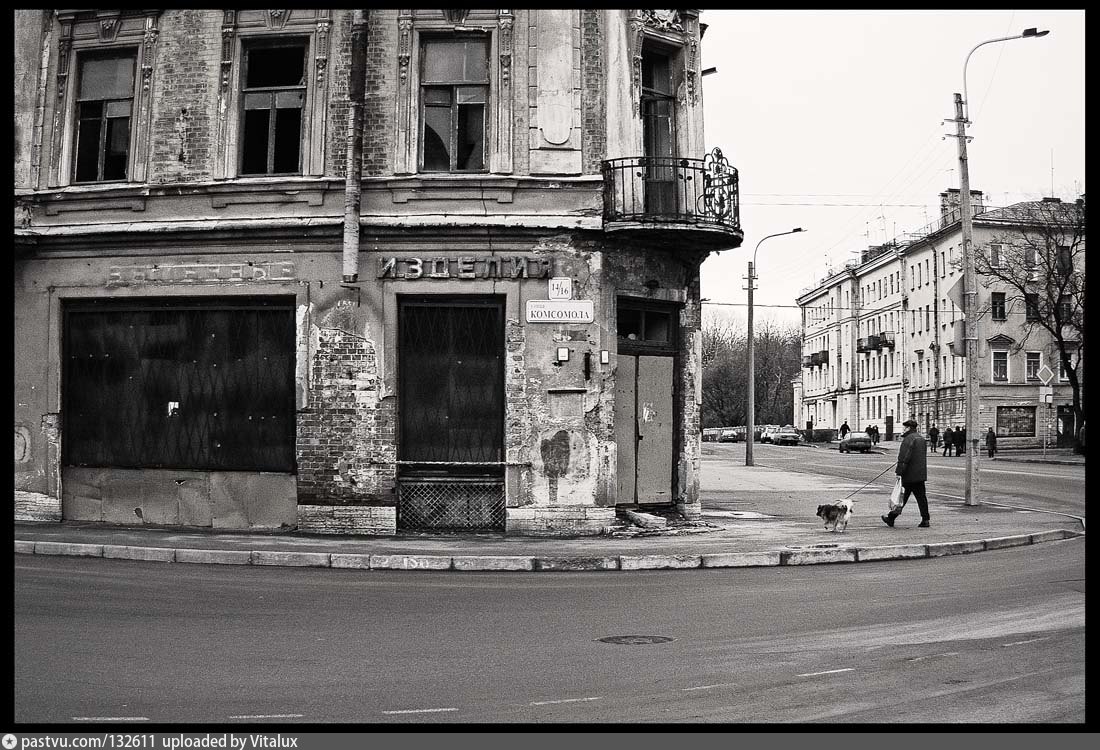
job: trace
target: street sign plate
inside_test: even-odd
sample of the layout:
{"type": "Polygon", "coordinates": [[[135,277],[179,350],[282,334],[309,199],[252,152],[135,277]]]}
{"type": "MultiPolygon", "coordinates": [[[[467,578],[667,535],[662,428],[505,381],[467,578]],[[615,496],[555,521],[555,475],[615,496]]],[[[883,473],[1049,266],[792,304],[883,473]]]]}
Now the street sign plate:
{"type": "Polygon", "coordinates": [[[548,295],[551,300],[570,300],[572,297],[572,279],[568,277],[552,277],[548,283],[548,295]]]}
{"type": "Polygon", "coordinates": [[[592,300],[528,300],[526,306],[526,322],[533,323],[592,323],[594,319],[594,306],[592,300]]]}
{"type": "Polygon", "coordinates": [[[1038,372],[1037,374],[1044,386],[1048,384],[1052,380],[1054,373],[1048,366],[1044,365],[1038,372]]]}

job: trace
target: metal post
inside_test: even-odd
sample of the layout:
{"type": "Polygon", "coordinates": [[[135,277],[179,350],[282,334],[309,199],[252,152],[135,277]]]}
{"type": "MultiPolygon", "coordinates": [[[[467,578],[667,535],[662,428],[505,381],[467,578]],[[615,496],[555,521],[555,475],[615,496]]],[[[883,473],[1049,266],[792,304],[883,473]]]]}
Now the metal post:
{"type": "Polygon", "coordinates": [[[967,151],[966,120],[963,110],[962,94],[954,93],[960,173],[962,250],[964,263],[965,370],[965,414],[963,426],[970,438],[967,453],[965,473],[965,506],[980,505],[979,486],[977,438],[979,399],[979,386],[977,374],[977,331],[976,308],[977,285],[972,243],[972,222],[967,151]]]}
{"type": "Polygon", "coordinates": [[[753,466],[753,456],[755,405],[754,346],[753,315],[754,262],[749,260],[747,277],[748,289],[747,328],[747,358],[748,380],[747,405],[746,456],[745,466],[753,466]]]}

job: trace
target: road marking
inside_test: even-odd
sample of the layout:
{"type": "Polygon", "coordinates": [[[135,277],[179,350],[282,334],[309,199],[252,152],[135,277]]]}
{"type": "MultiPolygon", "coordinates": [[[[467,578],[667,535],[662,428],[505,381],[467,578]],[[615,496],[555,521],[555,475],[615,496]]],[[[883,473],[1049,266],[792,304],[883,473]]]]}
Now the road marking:
{"type": "Polygon", "coordinates": [[[1031,639],[1001,644],[1002,647],[1006,647],[1027,644],[1050,639],[1047,637],[1040,637],[1031,639]]]}
{"type": "Polygon", "coordinates": [[[535,706],[548,705],[593,701],[602,699],[602,697],[586,697],[584,698],[563,699],[559,700],[541,701],[531,702],[529,705],[535,706]]]}
{"type": "Polygon", "coordinates": [[[271,719],[294,718],[303,718],[304,715],[300,714],[273,714],[271,715],[240,715],[227,717],[230,719],[271,719]]]}
{"type": "Polygon", "coordinates": [[[958,655],[958,652],[943,652],[945,653],[914,657],[907,660],[907,661],[916,662],[934,658],[958,655]]]}
{"type": "Polygon", "coordinates": [[[397,714],[410,714],[429,713],[450,712],[457,711],[457,708],[430,708],[428,709],[416,709],[398,710],[382,711],[383,714],[388,714],[392,715],[397,714]]]}
{"type": "Polygon", "coordinates": [[[735,683],[726,683],[722,684],[718,684],[683,688],[680,690],[684,691],[690,691],[711,689],[725,687],[734,687],[738,685],[735,683]]]}
{"type": "Polygon", "coordinates": [[[800,674],[796,676],[803,677],[817,676],[821,675],[840,673],[854,671],[854,668],[845,668],[843,669],[829,670],[825,671],[810,673],[800,674]]]}
{"type": "Polygon", "coordinates": [[[148,717],[72,717],[74,721],[93,721],[97,722],[104,721],[149,721],[148,717]]]}

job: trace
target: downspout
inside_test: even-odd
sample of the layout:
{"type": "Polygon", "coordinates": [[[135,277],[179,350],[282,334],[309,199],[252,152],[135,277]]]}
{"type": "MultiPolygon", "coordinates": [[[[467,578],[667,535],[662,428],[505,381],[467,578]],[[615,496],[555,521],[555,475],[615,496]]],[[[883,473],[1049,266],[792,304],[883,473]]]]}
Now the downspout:
{"type": "Polygon", "coordinates": [[[348,92],[349,102],[346,138],[347,154],[342,269],[343,283],[355,283],[358,278],[358,262],[360,237],[362,154],[362,129],[365,92],[365,59],[367,32],[367,11],[359,9],[352,12],[351,49],[351,61],[348,92]]]}

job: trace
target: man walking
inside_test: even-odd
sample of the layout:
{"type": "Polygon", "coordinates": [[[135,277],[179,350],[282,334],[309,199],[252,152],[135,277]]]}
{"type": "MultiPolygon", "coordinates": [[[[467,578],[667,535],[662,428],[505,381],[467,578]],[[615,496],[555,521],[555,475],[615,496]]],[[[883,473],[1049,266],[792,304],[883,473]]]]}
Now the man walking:
{"type": "Polygon", "coordinates": [[[931,452],[937,452],[938,446],[938,440],[939,432],[934,423],[928,430],[929,446],[931,452]]]}
{"type": "Polygon", "coordinates": [[[945,457],[950,455],[953,445],[953,430],[948,426],[943,433],[943,451],[942,455],[945,457]]]}
{"type": "Polygon", "coordinates": [[[918,424],[915,420],[909,419],[902,423],[907,428],[898,451],[898,458],[895,472],[897,476],[901,477],[903,490],[902,506],[881,517],[888,526],[893,527],[895,520],[904,508],[911,494],[916,496],[921,518],[918,528],[930,528],[930,519],[925,489],[927,477],[926,444],[924,439],[917,431],[918,424]]]}
{"type": "Polygon", "coordinates": [[[841,426],[839,432],[840,437],[842,441],[850,431],[850,429],[845,419],[841,426]]]}
{"type": "Polygon", "coordinates": [[[956,427],[954,434],[954,440],[956,452],[955,453],[956,457],[959,456],[964,455],[966,451],[966,445],[965,441],[966,435],[966,431],[964,427],[956,427]]]}
{"type": "Polygon", "coordinates": [[[994,459],[997,448],[997,436],[993,428],[991,427],[987,431],[985,439],[989,459],[994,459]]]}

